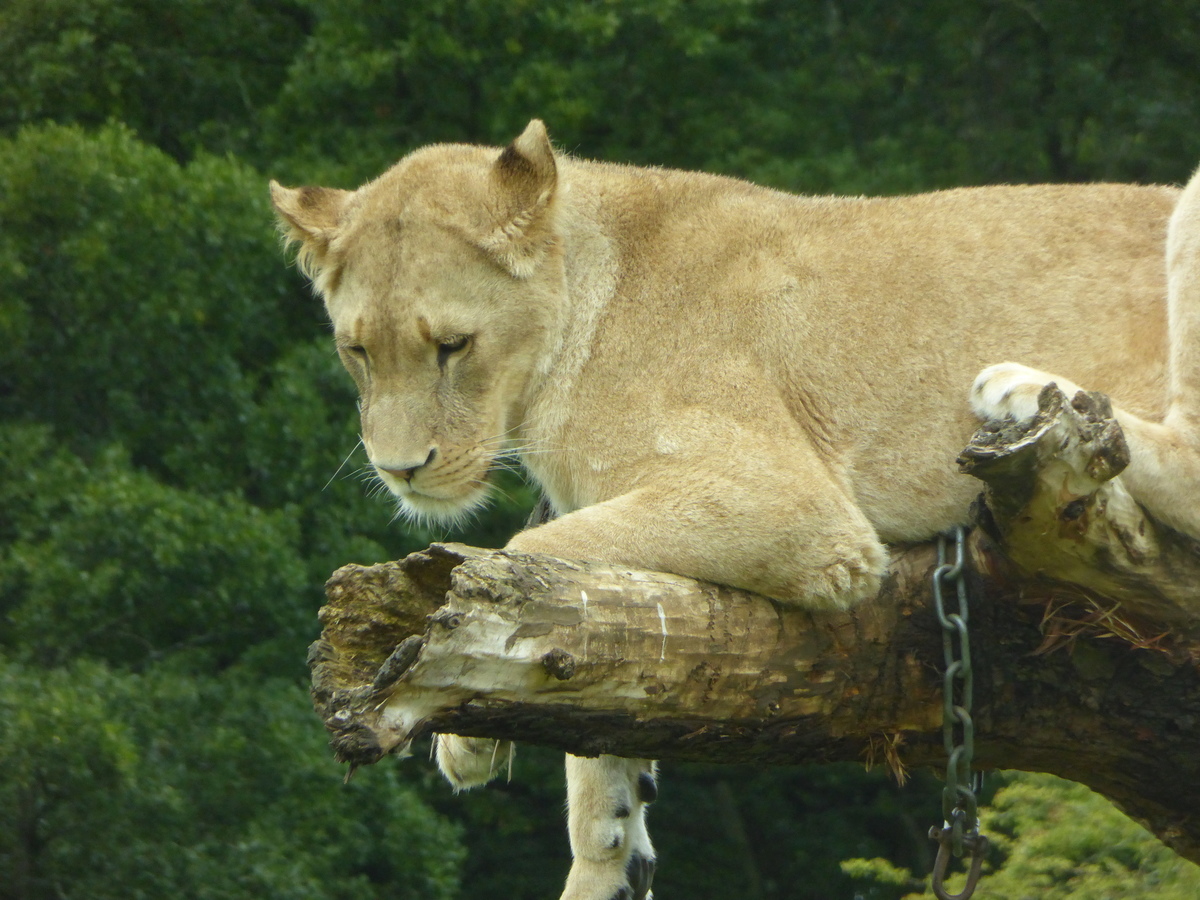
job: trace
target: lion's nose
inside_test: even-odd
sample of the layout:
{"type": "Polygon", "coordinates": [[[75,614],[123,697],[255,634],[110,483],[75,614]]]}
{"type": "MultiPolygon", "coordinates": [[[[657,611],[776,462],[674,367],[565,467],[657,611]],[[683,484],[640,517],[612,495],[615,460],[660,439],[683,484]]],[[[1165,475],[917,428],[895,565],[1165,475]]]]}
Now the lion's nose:
{"type": "Polygon", "coordinates": [[[396,478],[408,482],[420,468],[430,465],[436,457],[437,451],[436,447],[430,449],[426,458],[424,461],[410,466],[399,466],[395,467],[384,465],[377,466],[380,470],[396,478]]]}

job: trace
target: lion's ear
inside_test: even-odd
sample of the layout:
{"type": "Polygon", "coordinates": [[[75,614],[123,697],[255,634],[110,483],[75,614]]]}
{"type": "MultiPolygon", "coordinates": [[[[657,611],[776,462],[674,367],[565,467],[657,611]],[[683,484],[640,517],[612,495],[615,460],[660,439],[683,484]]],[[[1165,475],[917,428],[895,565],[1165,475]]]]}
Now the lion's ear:
{"type": "Polygon", "coordinates": [[[554,241],[552,210],[557,184],[557,164],[547,131],[542,121],[534,118],[517,138],[500,153],[491,170],[492,187],[500,217],[493,230],[482,239],[481,246],[502,266],[516,277],[525,278],[532,274],[545,251],[554,241]]]}
{"type": "Polygon", "coordinates": [[[319,187],[286,188],[271,180],[270,185],[271,200],[287,239],[301,244],[297,261],[304,274],[315,280],[323,269],[330,244],[335,236],[342,211],[351,192],[342,190],[319,187]]]}

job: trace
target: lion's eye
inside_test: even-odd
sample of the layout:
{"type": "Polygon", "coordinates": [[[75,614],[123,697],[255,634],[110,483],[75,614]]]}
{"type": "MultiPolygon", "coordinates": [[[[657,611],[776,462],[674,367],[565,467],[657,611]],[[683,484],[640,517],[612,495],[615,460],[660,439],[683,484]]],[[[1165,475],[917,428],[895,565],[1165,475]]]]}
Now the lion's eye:
{"type": "Polygon", "coordinates": [[[437,345],[437,359],[439,367],[444,367],[453,355],[462,351],[467,347],[471,339],[470,335],[459,335],[447,340],[439,341],[437,345]]]}

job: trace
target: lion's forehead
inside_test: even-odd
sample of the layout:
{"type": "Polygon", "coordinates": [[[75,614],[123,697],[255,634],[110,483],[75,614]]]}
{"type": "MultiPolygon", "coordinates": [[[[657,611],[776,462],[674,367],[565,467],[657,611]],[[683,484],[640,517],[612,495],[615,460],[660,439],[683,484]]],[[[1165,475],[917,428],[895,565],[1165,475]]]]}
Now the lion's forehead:
{"type": "Polygon", "coordinates": [[[403,254],[390,265],[364,259],[361,266],[349,265],[339,288],[326,302],[338,339],[359,344],[376,345],[380,350],[408,345],[422,346],[461,335],[495,334],[498,330],[509,331],[512,318],[499,299],[500,279],[484,265],[471,265],[471,261],[453,253],[442,253],[436,258],[414,259],[409,266],[403,254]]]}
{"type": "Polygon", "coordinates": [[[478,287],[479,282],[499,282],[499,271],[485,257],[471,237],[471,231],[449,210],[394,211],[380,209],[361,215],[339,235],[335,249],[343,270],[343,279],[357,284],[358,289],[384,295],[400,287],[412,294],[463,287],[478,287]]]}

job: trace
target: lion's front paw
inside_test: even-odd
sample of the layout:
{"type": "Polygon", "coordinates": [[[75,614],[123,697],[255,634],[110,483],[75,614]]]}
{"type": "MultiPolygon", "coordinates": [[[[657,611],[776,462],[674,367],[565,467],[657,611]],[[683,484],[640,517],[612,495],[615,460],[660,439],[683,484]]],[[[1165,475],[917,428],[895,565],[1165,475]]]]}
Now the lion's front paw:
{"type": "Polygon", "coordinates": [[[435,736],[435,754],[439,769],[456,791],[467,789],[485,784],[493,778],[502,767],[511,767],[511,760],[515,749],[512,742],[440,734],[435,736]]]}
{"type": "Polygon", "coordinates": [[[1080,390],[1079,386],[1066,379],[1016,363],[1002,363],[985,368],[977,377],[971,390],[970,405],[975,415],[983,421],[1001,420],[1011,418],[1019,421],[1034,416],[1038,410],[1038,396],[1045,385],[1055,383],[1066,396],[1073,397],[1080,390]]]}

